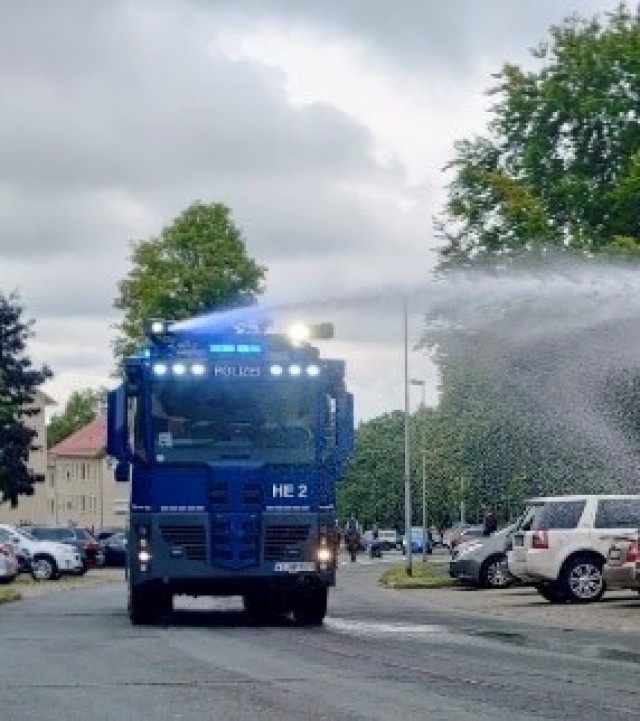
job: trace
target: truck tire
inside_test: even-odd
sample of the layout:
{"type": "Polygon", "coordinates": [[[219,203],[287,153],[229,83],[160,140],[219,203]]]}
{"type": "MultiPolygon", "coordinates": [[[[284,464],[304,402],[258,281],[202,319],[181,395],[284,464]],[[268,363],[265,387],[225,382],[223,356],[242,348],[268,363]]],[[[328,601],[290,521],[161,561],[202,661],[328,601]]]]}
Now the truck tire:
{"type": "Polygon", "coordinates": [[[165,616],[169,615],[173,608],[173,598],[168,592],[155,590],[155,592],[145,588],[132,587],[129,592],[128,610],[130,619],[133,625],[151,625],[157,623],[165,616]]]}
{"type": "Polygon", "coordinates": [[[324,587],[304,591],[297,594],[293,606],[293,618],[297,625],[304,626],[321,626],[327,613],[328,589],[324,587]]]}

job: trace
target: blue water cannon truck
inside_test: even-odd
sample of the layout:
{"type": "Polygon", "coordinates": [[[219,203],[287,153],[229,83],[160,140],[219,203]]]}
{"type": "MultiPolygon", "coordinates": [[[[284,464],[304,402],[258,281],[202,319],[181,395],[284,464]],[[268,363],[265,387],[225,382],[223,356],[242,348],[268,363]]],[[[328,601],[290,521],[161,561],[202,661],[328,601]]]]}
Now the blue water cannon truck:
{"type": "MultiPolygon", "coordinates": [[[[335,584],[338,546],[335,515],[336,483],[342,476],[354,442],[353,396],[345,388],[345,361],[324,359],[300,327],[294,337],[233,327],[212,329],[154,320],[146,325],[148,344],[142,352],[124,361],[123,382],[108,396],[108,452],[115,460],[115,481],[130,483],[128,563],[128,611],[133,624],[153,624],[171,612],[176,594],[242,596],[247,612],[259,617],[290,613],[299,625],[321,625],[326,614],[328,589],[335,584]]],[[[315,325],[315,338],[332,336],[331,324],[315,325]]]]}

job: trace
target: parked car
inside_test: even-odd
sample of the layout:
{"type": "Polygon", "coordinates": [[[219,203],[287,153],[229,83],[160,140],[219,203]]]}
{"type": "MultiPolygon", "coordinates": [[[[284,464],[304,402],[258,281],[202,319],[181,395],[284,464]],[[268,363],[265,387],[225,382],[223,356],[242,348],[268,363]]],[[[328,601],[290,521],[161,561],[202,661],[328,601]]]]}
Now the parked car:
{"type": "Polygon", "coordinates": [[[454,539],[456,539],[455,543],[457,543],[457,539],[459,535],[464,529],[468,528],[468,524],[460,522],[458,522],[451,527],[444,530],[442,534],[442,545],[450,549],[452,548],[452,543],[454,539]]]}
{"type": "MultiPolygon", "coordinates": [[[[424,530],[422,526],[411,528],[411,547],[412,553],[422,554],[425,542],[424,530]]],[[[428,554],[432,553],[432,544],[431,544],[429,531],[427,529],[426,540],[426,553],[428,554]]],[[[405,533],[402,539],[402,551],[405,555],[407,551],[407,538],[405,533]]]]}
{"type": "Polygon", "coordinates": [[[515,580],[508,568],[506,551],[512,535],[516,529],[517,525],[513,524],[494,533],[488,537],[481,537],[458,546],[450,563],[449,570],[451,577],[481,588],[503,588],[513,584],[515,580]]]}
{"type": "Polygon", "coordinates": [[[458,533],[451,536],[449,546],[449,547],[453,554],[457,548],[462,545],[479,539],[489,537],[484,535],[485,531],[484,525],[471,525],[461,529],[458,533]]]}
{"type": "Polygon", "coordinates": [[[613,540],[631,529],[640,527],[640,495],[574,495],[533,499],[528,502],[524,518],[512,537],[512,549],[508,554],[508,570],[519,579],[533,584],[542,597],[551,602],[589,603],[599,600],[605,591],[606,585],[603,569],[613,540]]]}
{"type": "Polygon", "coordinates": [[[394,529],[380,529],[378,535],[378,540],[382,551],[389,551],[398,548],[399,544],[398,532],[394,529]]]}
{"type": "Polygon", "coordinates": [[[29,533],[39,540],[55,541],[72,546],[78,551],[82,560],[82,574],[90,568],[94,568],[104,564],[104,554],[100,545],[96,540],[86,529],[74,526],[55,526],[37,525],[28,528],[29,533]]]}
{"type": "Polygon", "coordinates": [[[0,524],[0,542],[9,542],[18,553],[22,553],[31,558],[32,575],[39,580],[54,580],[59,578],[61,574],[77,574],[82,567],[82,561],[78,552],[68,545],[56,542],[46,541],[40,541],[22,529],[6,524],[0,524]]]}
{"type": "Polygon", "coordinates": [[[124,532],[123,528],[119,527],[112,527],[110,528],[104,528],[94,534],[95,539],[99,542],[103,541],[117,533],[122,533],[124,532]]]}
{"type": "Polygon", "coordinates": [[[17,557],[11,544],[6,542],[4,543],[0,543],[0,583],[8,583],[14,580],[17,575],[18,575],[19,565],[17,557]]]}
{"type": "Polygon", "coordinates": [[[18,573],[20,574],[24,573],[29,574],[33,576],[33,572],[32,559],[29,549],[13,547],[15,552],[18,565],[18,573]]]}
{"type": "Polygon", "coordinates": [[[610,547],[606,564],[604,568],[604,578],[608,588],[614,588],[631,589],[640,591],[640,530],[631,537],[616,539],[610,547]]]}
{"type": "Polygon", "coordinates": [[[108,537],[101,542],[104,554],[104,565],[108,567],[122,567],[126,566],[127,541],[127,535],[123,532],[117,532],[108,537]]]}

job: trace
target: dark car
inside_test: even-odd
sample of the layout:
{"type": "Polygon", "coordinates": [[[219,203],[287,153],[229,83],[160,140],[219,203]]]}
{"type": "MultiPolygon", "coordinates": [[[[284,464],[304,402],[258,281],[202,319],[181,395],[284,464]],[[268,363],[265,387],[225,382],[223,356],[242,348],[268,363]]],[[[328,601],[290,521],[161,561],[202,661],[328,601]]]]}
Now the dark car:
{"type": "Polygon", "coordinates": [[[102,548],[93,536],[86,529],[73,526],[33,526],[28,530],[36,539],[60,542],[75,547],[80,554],[83,563],[82,572],[86,572],[90,568],[95,568],[104,564],[104,553],[102,548]]]}
{"type": "Polygon", "coordinates": [[[93,534],[97,541],[101,543],[115,534],[124,532],[122,527],[108,527],[102,529],[94,534],[93,534]]]}
{"type": "Polygon", "coordinates": [[[104,554],[104,565],[108,567],[122,567],[126,566],[127,537],[124,532],[118,532],[101,541],[104,554]]]}

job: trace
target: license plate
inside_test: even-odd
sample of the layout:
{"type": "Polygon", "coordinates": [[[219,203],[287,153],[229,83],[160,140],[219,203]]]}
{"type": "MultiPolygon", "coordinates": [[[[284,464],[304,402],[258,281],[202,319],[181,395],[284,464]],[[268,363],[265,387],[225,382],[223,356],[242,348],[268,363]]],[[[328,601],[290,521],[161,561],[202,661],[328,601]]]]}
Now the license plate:
{"type": "Polygon", "coordinates": [[[316,566],[315,562],[280,562],[275,564],[274,569],[277,572],[286,572],[291,573],[316,571],[316,566]]]}

